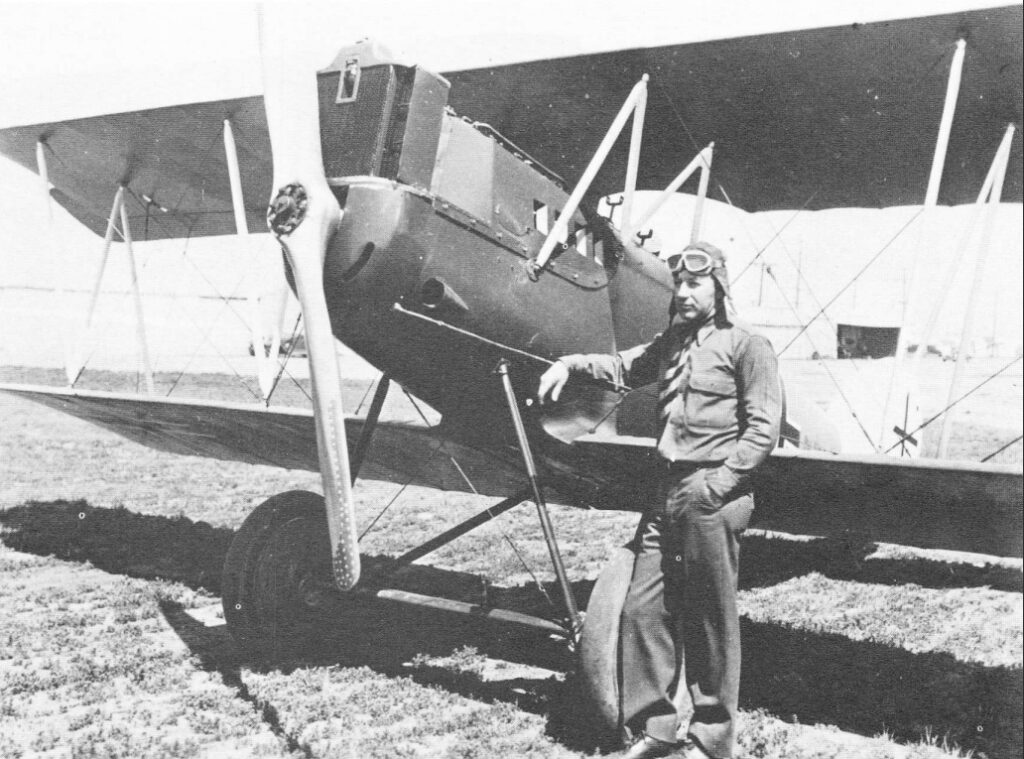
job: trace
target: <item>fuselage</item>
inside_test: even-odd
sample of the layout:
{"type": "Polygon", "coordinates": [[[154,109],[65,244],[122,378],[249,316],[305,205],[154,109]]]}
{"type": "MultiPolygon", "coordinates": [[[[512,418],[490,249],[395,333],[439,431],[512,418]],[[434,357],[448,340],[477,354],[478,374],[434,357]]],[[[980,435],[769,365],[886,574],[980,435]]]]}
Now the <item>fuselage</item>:
{"type": "MultiPolygon", "coordinates": [[[[334,65],[319,74],[322,148],[328,180],[345,213],[328,249],[324,268],[327,301],[335,336],[441,413],[450,436],[511,456],[509,411],[494,370],[498,359],[512,357],[512,379],[521,402],[531,395],[546,361],[568,353],[612,353],[653,339],[666,326],[673,282],[666,266],[653,254],[623,239],[607,220],[586,209],[577,211],[555,256],[538,276],[529,266],[569,196],[559,179],[484,125],[472,123],[447,109],[448,82],[422,69],[371,59],[364,47],[340,52],[334,65]]],[[[527,412],[527,425],[554,480],[584,485],[587,498],[623,477],[621,470],[544,432],[543,420],[534,411],[527,412]]],[[[582,428],[604,415],[609,399],[582,402],[582,428]]]]}

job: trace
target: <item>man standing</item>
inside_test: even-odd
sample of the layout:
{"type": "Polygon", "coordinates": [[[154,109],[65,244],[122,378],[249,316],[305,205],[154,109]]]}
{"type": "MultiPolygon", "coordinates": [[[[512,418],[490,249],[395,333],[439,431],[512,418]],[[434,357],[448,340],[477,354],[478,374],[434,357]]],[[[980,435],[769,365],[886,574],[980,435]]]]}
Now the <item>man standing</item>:
{"type": "Polygon", "coordinates": [[[656,501],[642,517],[632,544],[636,559],[621,618],[621,695],[625,724],[639,739],[624,756],[630,759],[683,755],[726,759],[734,755],[740,669],[740,637],[737,598],[739,539],[752,513],[751,476],[772,451],[781,429],[782,399],[776,357],[770,343],[727,313],[728,282],[724,255],[717,247],[701,241],[667,258],[675,286],[668,328],[652,342],[612,355],[573,355],[562,357],[541,377],[537,398],[556,400],[573,372],[634,387],[659,382],[657,450],[663,475],[656,501]],[[684,743],[676,743],[680,718],[673,700],[678,684],[685,682],[694,707],[684,743]]]}

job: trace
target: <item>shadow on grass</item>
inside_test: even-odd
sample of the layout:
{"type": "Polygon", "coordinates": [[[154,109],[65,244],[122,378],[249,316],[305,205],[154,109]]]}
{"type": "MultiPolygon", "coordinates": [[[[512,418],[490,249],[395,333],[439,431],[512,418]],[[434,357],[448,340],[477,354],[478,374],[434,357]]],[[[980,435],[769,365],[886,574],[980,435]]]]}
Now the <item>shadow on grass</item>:
{"type": "MultiPolygon", "coordinates": [[[[919,740],[928,735],[946,736],[957,745],[993,756],[1009,755],[1023,745],[1019,715],[1024,704],[1021,670],[966,663],[944,653],[918,653],[829,633],[795,630],[780,624],[743,621],[744,671],[741,705],[809,724],[826,723],[870,736],[885,731],[900,739],[919,740]]],[[[367,666],[388,676],[402,676],[482,701],[509,701],[522,709],[549,717],[549,732],[561,742],[583,751],[600,748],[573,692],[571,671],[564,684],[550,677],[488,681],[475,670],[424,663],[423,656],[447,657],[469,645],[485,656],[561,671],[571,670],[572,660],[564,647],[533,633],[516,633],[475,620],[376,601],[359,604],[359,613],[332,618],[324,630],[323,647],[300,660],[271,663],[268,668],[286,672],[311,663],[367,666]]],[[[169,518],[91,506],[83,501],[26,504],[0,513],[3,543],[17,550],[90,563],[107,571],[147,579],[166,578],[219,595],[221,566],[234,531],[183,518],[169,518]]],[[[858,550],[837,551],[834,541],[803,543],[750,536],[744,544],[744,586],[777,582],[812,571],[863,582],[932,584],[939,587],[980,584],[1020,589],[1020,572],[967,567],[959,578],[942,562],[865,559],[858,550]]],[[[545,597],[534,587],[486,588],[479,577],[415,565],[404,572],[397,587],[479,603],[486,597],[492,604],[540,615],[552,615],[545,597]]],[[[169,623],[209,670],[218,672],[261,711],[271,729],[280,730],[272,705],[257,704],[240,679],[240,655],[225,627],[207,628],[178,607],[163,605],[169,623]]],[[[581,582],[573,585],[581,607],[585,607],[593,583],[581,582]]]]}
{"type": "Polygon", "coordinates": [[[1021,668],[982,665],[964,662],[947,653],[918,653],[867,641],[855,641],[841,635],[792,629],[773,623],[757,623],[744,619],[741,623],[744,657],[740,704],[743,708],[763,708],[787,721],[795,719],[808,724],[829,723],[844,730],[871,736],[885,731],[900,740],[921,740],[927,736],[948,738],[951,743],[991,758],[1018,755],[1024,742],[1020,715],[1024,704],[1024,679],[1021,668]]]}
{"type": "Polygon", "coordinates": [[[997,590],[1016,592],[1024,591],[1024,574],[1019,568],[990,563],[980,566],[958,562],[947,562],[923,558],[877,558],[869,556],[876,550],[876,544],[832,538],[821,538],[804,541],[783,539],[748,533],[743,539],[740,579],[740,589],[773,585],[791,578],[816,572],[833,579],[875,584],[894,585],[914,584],[937,589],[963,587],[990,587],[997,590]]]}

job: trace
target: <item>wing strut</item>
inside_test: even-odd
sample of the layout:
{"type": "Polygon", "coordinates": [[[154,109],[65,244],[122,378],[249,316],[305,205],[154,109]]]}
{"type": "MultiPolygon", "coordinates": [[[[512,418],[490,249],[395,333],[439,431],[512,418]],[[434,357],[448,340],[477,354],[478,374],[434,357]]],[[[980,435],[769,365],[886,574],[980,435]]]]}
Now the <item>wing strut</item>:
{"type": "Polygon", "coordinates": [[[713,155],[714,142],[711,142],[702,150],[691,161],[662,192],[651,207],[644,214],[639,220],[631,224],[626,223],[627,215],[623,213],[622,229],[624,238],[628,239],[646,224],[692,175],[695,171],[700,170],[699,187],[691,232],[691,242],[699,241],[702,219],[703,201],[706,196],[710,177],[710,172],[713,155]]]}
{"type": "MultiPolygon", "coordinates": [[[[954,251],[969,251],[977,222],[991,195],[1000,158],[1000,148],[998,148],[974,205],[970,220],[957,242],[954,251]]],[[[939,297],[933,302],[931,310],[924,324],[918,343],[922,348],[926,348],[932,337],[939,319],[946,306],[946,297],[939,297]]],[[[954,279],[964,259],[965,255],[954,255],[949,261],[942,275],[939,293],[945,296],[953,290],[954,279]]],[[[914,354],[911,376],[920,376],[922,360],[927,350],[919,349],[914,354]]]]}
{"type": "Polygon", "coordinates": [[[121,191],[120,213],[122,225],[122,237],[126,247],[136,321],[136,332],[147,390],[150,395],[155,393],[154,382],[148,347],[141,295],[139,288],[136,264],[127,210],[124,200],[124,187],[122,184],[121,191]]]}
{"type": "Polygon", "coordinates": [[[635,186],[636,164],[639,159],[639,135],[638,128],[642,129],[643,113],[646,106],[647,84],[650,75],[644,74],[640,82],[635,85],[620,110],[587,167],[541,247],[535,259],[530,262],[530,273],[534,278],[546,265],[556,245],[567,239],[569,224],[594,179],[607,157],[631,114],[634,118],[633,138],[636,144],[631,146],[627,176],[626,193],[629,199],[623,206],[631,205],[633,190],[630,179],[635,186]]]}
{"type": "MultiPolygon", "coordinates": [[[[1015,130],[1015,126],[1011,123],[1007,127],[994,162],[995,174],[988,200],[989,206],[989,213],[983,228],[972,286],[968,298],[955,365],[948,396],[949,403],[953,401],[962,376],[970,341],[973,336],[973,324],[979,292],[984,279],[988,255],[991,245],[992,230],[995,224],[995,214],[999,204],[1015,130]]],[[[948,447],[951,428],[949,423],[951,414],[946,414],[942,421],[938,454],[938,458],[946,458],[948,454],[948,447]]],[[[918,350],[923,352],[923,345],[918,350]]]]}
{"type": "MultiPolygon", "coordinates": [[[[62,269],[61,262],[61,247],[59,243],[53,212],[53,199],[50,193],[50,185],[46,155],[46,142],[41,139],[36,141],[36,156],[37,168],[40,179],[40,186],[45,199],[47,216],[48,238],[50,249],[50,257],[51,271],[56,281],[54,296],[58,303],[58,308],[63,307],[65,278],[59,273],[62,269]]],[[[62,344],[64,355],[64,367],[67,381],[69,385],[73,385],[78,376],[74,372],[73,342],[71,338],[70,329],[64,328],[62,338],[62,344]]]]}
{"type": "MultiPolygon", "coordinates": [[[[254,279],[251,285],[249,298],[251,326],[250,330],[258,383],[264,403],[269,405],[269,398],[274,386],[274,364],[280,349],[280,331],[275,329],[269,351],[264,344],[260,323],[258,279],[254,279]]],[[[229,176],[231,196],[237,236],[248,242],[249,237],[236,144],[230,119],[223,119],[223,136],[226,160],[229,176]]]]}
{"type": "MultiPolygon", "coordinates": [[[[123,202],[124,186],[118,186],[108,219],[101,255],[93,288],[87,310],[83,338],[91,333],[92,323],[113,238],[116,228],[117,219],[123,202]]],[[[69,372],[69,384],[74,387],[84,368],[85,360],[83,353],[82,339],[78,339],[76,350],[69,372]]]]}
{"type": "MultiPolygon", "coordinates": [[[[961,83],[966,44],[964,38],[956,40],[956,47],[951,63],[929,178],[922,210],[934,208],[937,204],[944,166],[961,83]]],[[[906,297],[903,306],[903,327],[899,330],[892,372],[885,396],[878,439],[882,441],[887,433],[890,406],[893,400],[895,386],[902,369],[907,350],[909,337],[906,323],[911,314],[911,300],[916,297],[920,273],[922,244],[914,247],[906,287],[906,297]]],[[[918,339],[918,354],[924,353],[925,343],[918,339]]],[[[909,395],[905,395],[905,400],[909,399],[909,395]]]]}
{"type": "Polygon", "coordinates": [[[68,374],[69,384],[73,387],[81,376],[86,360],[84,356],[84,340],[91,332],[93,321],[114,235],[117,230],[117,218],[121,219],[121,235],[126,247],[131,287],[135,312],[137,340],[146,387],[149,394],[155,394],[153,374],[149,351],[141,293],[139,287],[135,257],[125,201],[126,186],[121,184],[116,191],[108,219],[99,263],[86,314],[84,329],[76,343],[76,350],[72,351],[73,357],[68,364],[68,374]]]}
{"type": "Polygon", "coordinates": [[[500,375],[520,449],[527,472],[544,536],[567,611],[571,637],[575,641],[581,628],[580,614],[560,554],[552,523],[539,484],[537,471],[510,378],[508,370],[508,361],[503,359],[498,365],[496,372],[500,375]]]}

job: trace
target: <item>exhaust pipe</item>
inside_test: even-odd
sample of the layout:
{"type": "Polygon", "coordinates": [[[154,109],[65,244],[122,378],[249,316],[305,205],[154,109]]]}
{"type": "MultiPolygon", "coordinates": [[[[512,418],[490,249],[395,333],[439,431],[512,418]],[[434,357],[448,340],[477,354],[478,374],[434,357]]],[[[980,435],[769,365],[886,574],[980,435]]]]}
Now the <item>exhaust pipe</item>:
{"type": "Polygon", "coordinates": [[[420,301],[423,306],[431,310],[444,310],[465,313],[469,310],[468,306],[456,292],[440,278],[429,278],[422,284],[420,292],[420,301]]]}

